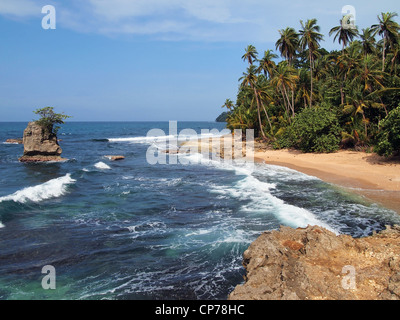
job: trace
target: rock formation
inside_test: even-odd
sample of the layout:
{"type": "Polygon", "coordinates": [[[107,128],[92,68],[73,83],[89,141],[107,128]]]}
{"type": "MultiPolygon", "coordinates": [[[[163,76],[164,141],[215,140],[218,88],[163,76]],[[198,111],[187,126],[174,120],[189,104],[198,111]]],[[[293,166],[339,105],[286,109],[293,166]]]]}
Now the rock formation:
{"type": "Polygon", "coordinates": [[[294,229],[287,227],[281,227],[279,231],[273,231],[264,233],[250,245],[244,254],[244,265],[247,271],[244,285],[238,285],[229,296],[229,300],[299,300],[318,300],[322,299],[331,300],[400,300],[400,226],[389,227],[381,232],[365,238],[353,238],[347,235],[337,235],[320,227],[310,227],[294,229]]]}
{"type": "Polygon", "coordinates": [[[58,161],[62,161],[67,160],[62,158],[61,157],[62,150],[57,141],[56,135],[40,125],[35,122],[30,122],[27,127],[24,131],[23,140],[24,148],[24,152],[23,156],[18,161],[25,162],[35,162],[58,161]]]}
{"type": "Polygon", "coordinates": [[[121,155],[106,155],[105,157],[112,161],[117,161],[125,159],[125,157],[121,155]]]}
{"type": "Polygon", "coordinates": [[[23,144],[23,139],[7,139],[5,142],[5,143],[10,144],[23,144]]]}

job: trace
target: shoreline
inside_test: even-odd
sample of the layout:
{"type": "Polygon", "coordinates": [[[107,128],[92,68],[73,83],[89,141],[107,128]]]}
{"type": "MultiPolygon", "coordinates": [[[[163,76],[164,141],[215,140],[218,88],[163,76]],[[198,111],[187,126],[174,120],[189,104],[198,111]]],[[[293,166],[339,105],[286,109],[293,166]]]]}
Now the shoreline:
{"type": "Polygon", "coordinates": [[[322,154],[304,153],[297,151],[283,149],[285,150],[255,150],[254,157],[255,161],[273,165],[283,166],[315,177],[343,188],[347,191],[357,194],[372,202],[379,204],[400,214],[400,161],[386,159],[375,154],[360,152],[343,150],[333,153],[322,154]]]}
{"type": "MultiPolygon", "coordinates": [[[[342,150],[332,153],[306,153],[296,150],[290,150],[286,149],[276,150],[265,149],[266,146],[259,143],[255,143],[254,150],[254,162],[286,167],[317,178],[341,188],[347,192],[359,195],[367,201],[375,203],[400,214],[400,159],[388,159],[374,153],[346,150],[342,150]]],[[[210,147],[209,140],[204,139],[183,142],[180,146],[195,148],[213,151],[210,147]]],[[[231,137],[228,135],[220,138],[220,146],[224,145],[223,139],[231,137]]]]}

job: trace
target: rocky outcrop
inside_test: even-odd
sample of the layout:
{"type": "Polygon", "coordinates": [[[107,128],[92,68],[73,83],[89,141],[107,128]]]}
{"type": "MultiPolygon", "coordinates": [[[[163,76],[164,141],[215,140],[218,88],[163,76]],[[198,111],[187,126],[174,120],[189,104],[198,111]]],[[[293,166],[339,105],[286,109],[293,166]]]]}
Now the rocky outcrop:
{"type": "Polygon", "coordinates": [[[63,161],[67,159],[61,158],[62,150],[58,143],[56,135],[52,133],[47,129],[43,127],[35,122],[30,122],[27,127],[24,131],[23,140],[24,148],[24,152],[23,156],[18,161],[25,162],[35,162],[58,161],[63,161]]]}
{"type": "Polygon", "coordinates": [[[106,155],[105,157],[112,161],[117,161],[125,159],[125,157],[121,155],[106,155]]]}
{"type": "Polygon", "coordinates": [[[250,245],[244,254],[244,265],[247,271],[244,285],[238,285],[229,296],[229,300],[318,300],[322,299],[331,300],[400,300],[400,226],[389,227],[377,234],[363,238],[353,238],[347,235],[337,235],[323,228],[315,226],[304,228],[293,229],[288,227],[282,227],[278,230],[264,233],[250,245]]]}
{"type": "Polygon", "coordinates": [[[23,139],[8,139],[4,142],[7,144],[23,144],[23,139]]]}

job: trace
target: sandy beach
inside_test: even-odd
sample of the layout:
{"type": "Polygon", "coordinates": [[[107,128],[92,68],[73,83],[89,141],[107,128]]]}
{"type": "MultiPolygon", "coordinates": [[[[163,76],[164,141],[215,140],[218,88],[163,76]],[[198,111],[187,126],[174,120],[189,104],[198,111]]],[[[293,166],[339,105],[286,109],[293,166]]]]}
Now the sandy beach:
{"type": "Polygon", "coordinates": [[[372,153],[368,153],[352,151],[339,151],[335,153],[323,154],[301,153],[303,152],[292,150],[256,150],[254,155],[256,161],[287,167],[321,179],[321,180],[341,186],[351,191],[359,194],[371,200],[400,213],[400,160],[389,160],[372,153]]]}

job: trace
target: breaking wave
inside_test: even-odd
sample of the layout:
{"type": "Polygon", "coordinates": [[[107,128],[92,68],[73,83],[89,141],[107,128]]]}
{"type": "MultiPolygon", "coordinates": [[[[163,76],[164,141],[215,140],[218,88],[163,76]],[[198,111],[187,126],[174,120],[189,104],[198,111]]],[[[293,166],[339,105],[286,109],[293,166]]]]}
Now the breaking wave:
{"type": "Polygon", "coordinates": [[[112,142],[127,142],[132,143],[147,144],[160,143],[170,141],[184,141],[201,139],[208,138],[214,138],[221,137],[230,133],[230,130],[223,130],[218,133],[209,132],[211,133],[191,134],[187,134],[171,135],[149,136],[128,137],[112,138],[107,139],[107,141],[112,142]]]}
{"type": "MultiPolygon", "coordinates": [[[[220,169],[230,170],[234,170],[237,175],[245,176],[232,186],[213,186],[212,191],[228,197],[236,198],[249,201],[246,205],[242,206],[241,210],[251,212],[259,212],[274,215],[280,222],[295,228],[300,227],[307,227],[307,225],[317,225],[325,228],[337,234],[338,232],[326,223],[318,219],[313,213],[306,209],[289,204],[273,195],[270,191],[275,188],[275,184],[265,182],[254,176],[253,174],[256,164],[243,162],[242,164],[228,162],[221,160],[206,159],[203,155],[199,154],[183,155],[182,156],[190,159],[192,163],[207,165],[216,167],[220,169]]],[[[271,171],[274,169],[270,167],[269,170],[271,171]]]]}
{"type": "Polygon", "coordinates": [[[0,203],[6,201],[12,201],[20,203],[26,203],[27,201],[38,202],[49,199],[59,197],[65,194],[67,190],[67,186],[76,182],[76,180],[71,178],[70,173],[62,177],[50,180],[42,184],[35,186],[22,189],[8,196],[0,197],[0,203]]]}
{"type": "Polygon", "coordinates": [[[105,170],[109,170],[112,168],[103,162],[99,162],[94,165],[97,169],[105,170]]]}

